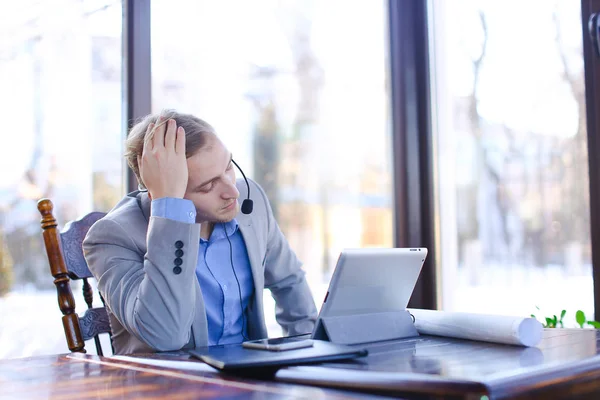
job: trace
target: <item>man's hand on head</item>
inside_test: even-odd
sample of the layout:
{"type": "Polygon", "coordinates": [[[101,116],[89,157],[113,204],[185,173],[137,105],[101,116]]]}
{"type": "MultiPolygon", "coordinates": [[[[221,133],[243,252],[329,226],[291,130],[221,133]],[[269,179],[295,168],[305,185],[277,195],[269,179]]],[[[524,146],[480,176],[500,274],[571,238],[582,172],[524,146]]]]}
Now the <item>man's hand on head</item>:
{"type": "Polygon", "coordinates": [[[138,160],[140,175],[152,199],[167,197],[178,198],[184,198],[188,181],[188,170],[186,156],[185,130],[181,127],[177,127],[174,119],[167,119],[160,117],[156,124],[150,124],[147,130],[142,155],[138,160]]]}

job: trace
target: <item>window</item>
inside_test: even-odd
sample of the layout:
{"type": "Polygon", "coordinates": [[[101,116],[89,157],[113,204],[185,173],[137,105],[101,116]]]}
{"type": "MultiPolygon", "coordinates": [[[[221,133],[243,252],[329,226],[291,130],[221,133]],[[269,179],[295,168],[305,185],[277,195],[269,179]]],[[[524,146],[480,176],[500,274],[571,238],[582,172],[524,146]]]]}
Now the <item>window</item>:
{"type": "MultiPolygon", "coordinates": [[[[294,250],[303,262],[316,304],[320,306],[339,253],[344,247],[393,246],[392,184],[388,105],[387,68],[386,8],[383,1],[280,2],[271,0],[247,1],[174,1],[154,0],[152,4],[152,109],[156,112],[166,108],[194,114],[212,124],[247,174],[263,186],[270,200],[280,226],[294,250]]],[[[272,298],[265,296],[265,307],[270,333],[276,337],[280,333],[274,321],[272,298]]]]}
{"type": "MultiPolygon", "coordinates": [[[[55,2],[9,1],[0,17],[0,106],[4,112],[0,151],[0,310],[0,358],[7,358],[69,352],[62,331],[61,316],[42,238],[37,200],[43,197],[49,197],[55,205],[54,214],[61,226],[94,210],[107,211],[124,195],[123,175],[121,118],[121,3],[117,1],[86,1],[64,0],[59,8],[55,2]]],[[[85,303],[77,298],[78,312],[86,309],[85,303]]],[[[72,285],[75,296],[81,293],[78,285],[72,285]]]]}
{"type": "Polygon", "coordinates": [[[439,225],[443,309],[448,310],[521,315],[537,314],[539,318],[567,310],[566,325],[575,325],[575,311],[581,309],[589,316],[593,315],[593,287],[591,261],[589,190],[581,16],[580,2],[565,1],[453,2],[451,6],[442,0],[433,0],[431,4],[434,105],[435,112],[439,225]]]}

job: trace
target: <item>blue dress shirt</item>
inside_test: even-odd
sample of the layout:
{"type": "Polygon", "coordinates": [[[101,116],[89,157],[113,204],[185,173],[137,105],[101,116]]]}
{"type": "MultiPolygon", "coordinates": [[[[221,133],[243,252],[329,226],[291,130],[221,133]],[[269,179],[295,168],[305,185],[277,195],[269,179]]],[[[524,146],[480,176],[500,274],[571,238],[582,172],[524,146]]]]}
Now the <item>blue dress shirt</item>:
{"type": "MultiPolygon", "coordinates": [[[[245,311],[251,297],[254,293],[254,287],[250,264],[245,243],[239,230],[236,219],[229,222],[216,224],[208,240],[200,239],[200,242],[196,275],[203,293],[208,325],[208,345],[239,343],[247,339],[247,323],[245,311]]],[[[151,215],[170,219],[186,223],[195,223],[196,211],[192,201],[185,199],[169,198],[152,199],[151,215]]]]}

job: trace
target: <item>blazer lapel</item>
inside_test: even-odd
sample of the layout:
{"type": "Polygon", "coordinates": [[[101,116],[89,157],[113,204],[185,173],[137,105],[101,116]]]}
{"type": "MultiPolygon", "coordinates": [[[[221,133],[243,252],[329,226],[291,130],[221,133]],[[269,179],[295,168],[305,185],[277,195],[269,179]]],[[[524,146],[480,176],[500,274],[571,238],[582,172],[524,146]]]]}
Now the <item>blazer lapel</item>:
{"type": "MultiPolygon", "coordinates": [[[[239,228],[246,246],[250,263],[256,294],[257,301],[260,297],[260,303],[262,306],[262,290],[264,287],[264,276],[262,272],[262,260],[260,247],[257,238],[256,232],[252,222],[252,214],[244,214],[240,211],[236,216],[239,228]]],[[[238,178],[236,185],[240,194],[240,203],[247,195],[247,189],[244,180],[238,178]]]]}
{"type": "Polygon", "coordinates": [[[240,231],[246,246],[247,251],[254,283],[254,298],[247,310],[248,338],[255,339],[263,338],[268,336],[267,330],[264,319],[263,301],[264,279],[261,251],[256,232],[250,216],[239,213],[236,217],[240,231]]]}
{"type": "Polygon", "coordinates": [[[236,217],[240,231],[244,240],[248,254],[255,288],[263,287],[262,263],[258,241],[256,239],[256,233],[253,226],[251,217],[242,213],[238,213],[236,217]]]}
{"type": "Polygon", "coordinates": [[[143,191],[139,192],[138,197],[140,200],[140,207],[144,216],[148,222],[151,214],[151,200],[149,196],[147,191],[143,191]]]}

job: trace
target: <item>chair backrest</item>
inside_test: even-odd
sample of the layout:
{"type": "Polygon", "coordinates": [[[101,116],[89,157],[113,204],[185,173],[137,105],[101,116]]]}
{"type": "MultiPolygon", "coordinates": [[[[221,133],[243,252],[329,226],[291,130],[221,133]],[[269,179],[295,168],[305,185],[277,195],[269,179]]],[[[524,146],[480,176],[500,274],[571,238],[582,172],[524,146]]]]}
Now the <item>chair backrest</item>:
{"type": "Polygon", "coordinates": [[[107,214],[99,212],[91,212],[79,220],[68,222],[60,233],[57,228],[57,222],[53,214],[53,203],[48,199],[40,199],[38,203],[38,209],[42,217],[41,224],[45,246],[49,262],[50,269],[57,291],[59,307],[63,315],[62,321],[69,350],[73,352],[85,352],[85,341],[94,338],[98,355],[103,355],[102,347],[98,335],[104,333],[111,333],[108,315],[105,307],[93,308],[93,290],[87,279],[93,276],[89,270],[83,254],[82,242],[90,227],[107,214]],[[70,280],[83,280],[83,296],[88,307],[81,319],[75,311],[75,302],[70,285],[70,280]]]}

